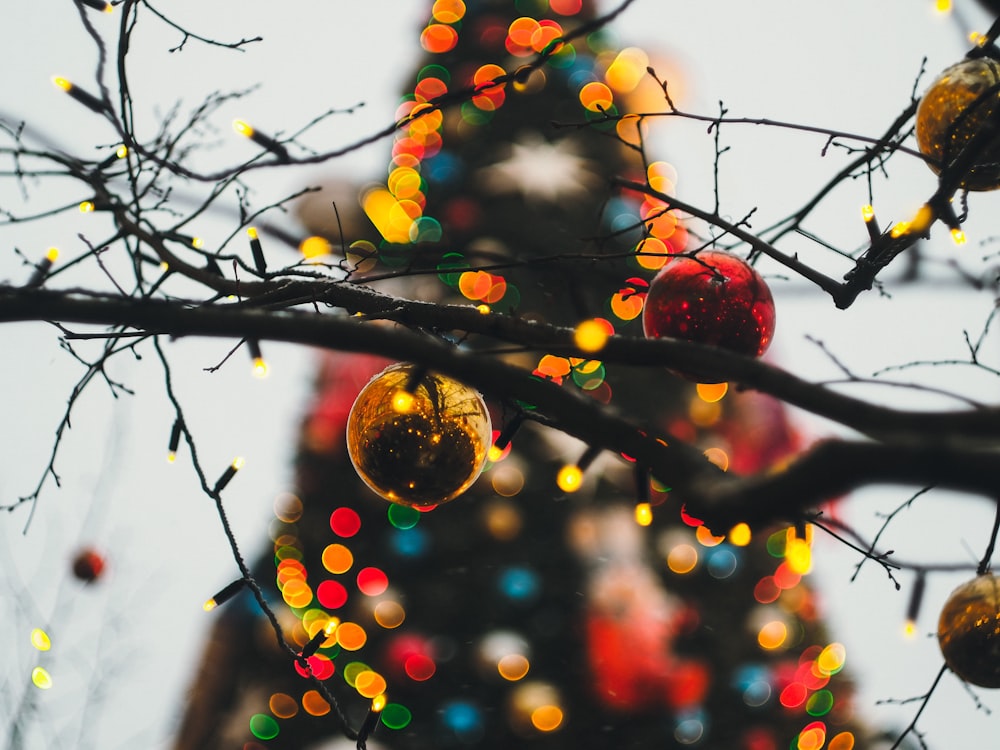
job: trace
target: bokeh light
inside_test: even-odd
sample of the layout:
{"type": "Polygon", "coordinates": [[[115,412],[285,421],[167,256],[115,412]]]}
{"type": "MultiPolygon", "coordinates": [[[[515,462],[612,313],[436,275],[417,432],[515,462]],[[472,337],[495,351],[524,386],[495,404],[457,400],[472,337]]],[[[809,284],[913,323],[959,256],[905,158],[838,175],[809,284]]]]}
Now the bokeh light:
{"type": "Polygon", "coordinates": [[[385,592],[388,587],[388,579],[386,574],[381,569],[374,567],[365,567],[358,572],[357,577],[357,585],[359,590],[364,594],[368,596],[378,596],[385,592]]]}
{"type": "Polygon", "coordinates": [[[272,717],[265,714],[254,714],[249,721],[249,727],[252,734],[257,738],[263,740],[270,740],[276,737],[279,733],[279,726],[277,721],[272,717]]]}
{"type": "Polygon", "coordinates": [[[393,703],[388,703],[383,709],[380,716],[381,722],[391,729],[397,730],[402,729],[409,725],[412,719],[412,713],[404,705],[393,703]]]}
{"type": "Polygon", "coordinates": [[[338,536],[346,538],[352,537],[360,530],[361,524],[360,516],[352,509],[345,507],[340,507],[333,511],[330,517],[330,523],[332,531],[338,536]]]}
{"type": "Polygon", "coordinates": [[[50,638],[46,632],[39,628],[34,628],[30,634],[30,641],[33,647],[39,651],[48,651],[51,647],[51,642],[50,638]]]}
{"type": "Polygon", "coordinates": [[[766,650],[775,650],[781,648],[786,642],[788,634],[786,624],[779,620],[773,620],[766,623],[758,632],[758,642],[761,647],[766,650]]]}
{"type": "Polygon", "coordinates": [[[367,634],[363,627],[356,623],[352,622],[345,622],[340,624],[337,630],[336,635],[338,643],[346,650],[351,651],[356,651],[363,647],[367,639],[367,634]]]}
{"type": "Polygon", "coordinates": [[[38,666],[31,671],[31,680],[35,687],[44,690],[50,689],[53,685],[53,681],[48,671],[44,667],[38,666]]]}
{"type": "Polygon", "coordinates": [[[273,693],[269,700],[269,708],[276,717],[282,719],[292,718],[298,713],[299,705],[295,699],[284,693],[273,693]]]}
{"type": "Polygon", "coordinates": [[[374,620],[382,627],[388,629],[393,629],[400,626],[405,621],[405,610],[402,605],[393,600],[385,600],[378,603],[374,610],[374,620]]]}
{"type": "Polygon", "coordinates": [[[322,555],[322,562],[325,568],[330,572],[336,574],[342,574],[349,570],[353,564],[353,555],[348,547],[338,543],[333,543],[324,548],[322,555]]]}
{"type": "Polygon", "coordinates": [[[366,670],[359,673],[355,679],[355,688],[361,696],[368,698],[373,698],[384,693],[387,687],[387,683],[383,676],[372,670],[366,670]]]}
{"type": "Polygon", "coordinates": [[[301,703],[304,711],[310,715],[318,717],[323,716],[329,713],[331,709],[330,705],[322,695],[316,690],[309,690],[303,694],[301,703]]]}

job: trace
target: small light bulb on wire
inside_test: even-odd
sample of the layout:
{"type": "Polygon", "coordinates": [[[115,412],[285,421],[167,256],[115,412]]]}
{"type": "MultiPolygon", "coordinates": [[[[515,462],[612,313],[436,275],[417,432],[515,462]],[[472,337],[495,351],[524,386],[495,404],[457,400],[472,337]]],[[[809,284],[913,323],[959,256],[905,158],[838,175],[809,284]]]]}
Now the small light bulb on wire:
{"type": "Polygon", "coordinates": [[[245,461],[243,457],[236,457],[219,478],[212,491],[217,494],[226,487],[239,470],[243,467],[245,461]]]}
{"type": "Polygon", "coordinates": [[[568,464],[563,466],[559,471],[556,478],[557,485],[563,492],[570,493],[578,491],[582,485],[583,474],[600,452],[600,448],[590,447],[584,453],[580,460],[575,464],[568,464]]]}
{"type": "Polygon", "coordinates": [[[255,339],[247,339],[246,341],[252,362],[252,372],[254,376],[260,379],[266,378],[270,372],[267,364],[263,357],[259,342],[255,339]]]}
{"type": "Polygon", "coordinates": [[[95,113],[104,113],[106,110],[104,103],[99,99],[85,90],[74,84],[67,79],[60,76],[55,76],[52,80],[55,85],[66,93],[70,95],[73,99],[82,104],[95,113]]]}
{"type": "Polygon", "coordinates": [[[233,581],[209,599],[203,605],[203,610],[207,612],[213,610],[218,606],[233,598],[236,594],[240,592],[247,582],[245,578],[241,578],[233,581]]]}
{"type": "Polygon", "coordinates": [[[926,585],[926,574],[922,571],[918,571],[907,607],[906,620],[904,627],[904,635],[909,638],[915,637],[917,632],[916,624],[919,614],[926,585]]]}
{"type": "Polygon", "coordinates": [[[235,132],[248,138],[270,152],[274,154],[283,161],[288,161],[290,157],[286,148],[271,137],[260,132],[245,121],[241,119],[236,119],[233,123],[233,127],[235,132]]]}
{"type": "Polygon", "coordinates": [[[172,427],[168,447],[168,452],[167,459],[168,463],[174,463],[176,459],[176,453],[178,449],[183,425],[182,421],[180,419],[176,419],[172,427]]]}
{"type": "Polygon", "coordinates": [[[256,270],[263,276],[266,272],[266,261],[263,254],[262,247],[256,227],[248,227],[247,232],[250,241],[250,245],[256,270]]]}
{"type": "Polygon", "coordinates": [[[86,6],[102,12],[109,13],[113,12],[113,6],[111,3],[104,0],[79,0],[80,3],[86,6]]]}
{"type": "Polygon", "coordinates": [[[36,266],[27,284],[28,287],[38,287],[42,285],[49,274],[53,265],[59,254],[59,250],[54,247],[50,247],[45,256],[36,266]]]}

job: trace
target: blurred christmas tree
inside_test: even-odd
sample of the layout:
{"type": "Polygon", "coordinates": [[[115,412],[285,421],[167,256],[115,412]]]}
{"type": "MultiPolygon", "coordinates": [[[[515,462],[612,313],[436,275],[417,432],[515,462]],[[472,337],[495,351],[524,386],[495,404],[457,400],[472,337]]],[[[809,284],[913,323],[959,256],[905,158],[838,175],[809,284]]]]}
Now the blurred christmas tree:
{"type": "MultiPolygon", "coordinates": [[[[683,501],[620,457],[598,457],[548,429],[528,404],[492,404],[495,436],[521,426],[468,493],[428,513],[376,498],[359,479],[347,456],[344,426],[358,390],[387,363],[365,356],[328,355],[321,369],[315,402],[304,421],[296,487],[277,507],[272,550],[254,568],[259,581],[277,583],[268,593],[290,640],[310,652],[308,670],[276,646],[270,624],[247,595],[225,605],[212,634],[177,743],[177,748],[308,748],[337,735],[340,726],[307,672],[325,683],[356,729],[366,719],[371,700],[386,695],[373,741],[400,748],[605,748],[688,747],[765,750],[871,747],[853,719],[850,692],[841,676],[844,650],[825,633],[813,594],[800,578],[809,570],[809,528],[783,528],[751,540],[743,527],[717,538],[683,512],[683,501]]],[[[351,245],[356,274],[412,276],[410,296],[448,296],[520,316],[568,325],[597,318],[605,328],[638,333],[644,290],[669,253],[691,248],[683,224],[659,202],[613,191],[610,179],[635,174],[663,192],[672,192],[670,165],[647,161],[637,119],[609,119],[646,76],[647,59],[638,49],[619,49],[603,28],[560,40],[595,19],[591,4],[576,0],[436,0],[420,37],[426,55],[396,116],[404,123],[395,142],[387,182],[362,194],[362,205],[378,233],[351,245]],[[458,106],[436,109],[425,102],[476,87],[458,106]]],[[[779,405],[755,394],[725,394],[725,387],[698,387],[667,373],[606,370],[600,362],[517,351],[511,357],[537,359],[536,374],[647,416],[649,425],[703,445],[715,461],[741,473],[764,469],[791,451],[797,441],[779,405]]]]}

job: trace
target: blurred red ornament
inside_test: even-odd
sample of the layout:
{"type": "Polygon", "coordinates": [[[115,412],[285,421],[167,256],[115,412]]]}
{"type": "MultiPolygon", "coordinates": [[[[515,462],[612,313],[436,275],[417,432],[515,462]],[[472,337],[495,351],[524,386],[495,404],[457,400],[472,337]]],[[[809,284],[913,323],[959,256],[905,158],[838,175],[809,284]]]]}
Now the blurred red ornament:
{"type": "Polygon", "coordinates": [[[73,575],[78,579],[86,583],[91,583],[97,580],[102,574],[106,566],[106,560],[96,551],[89,548],[85,548],[77,553],[73,560],[72,565],[73,575]]]}
{"type": "MultiPolygon", "coordinates": [[[[764,353],[772,340],[775,324],[775,306],[769,289],[757,271],[740,258],[721,251],[703,251],[694,256],[673,256],[651,282],[643,311],[643,327],[647,338],[670,337],[723,348],[744,355],[758,357],[764,353]]],[[[704,382],[712,381],[683,367],[679,372],[686,377],[704,382]]]]}

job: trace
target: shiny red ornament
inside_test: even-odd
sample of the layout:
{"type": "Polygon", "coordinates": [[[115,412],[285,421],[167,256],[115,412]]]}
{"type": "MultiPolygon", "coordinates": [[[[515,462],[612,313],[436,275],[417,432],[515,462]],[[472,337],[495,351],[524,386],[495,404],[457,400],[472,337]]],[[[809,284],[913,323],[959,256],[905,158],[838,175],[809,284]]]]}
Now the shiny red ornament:
{"type": "MultiPolygon", "coordinates": [[[[759,273],[742,259],[722,251],[703,251],[694,256],[673,256],[650,283],[643,312],[643,328],[647,338],[670,337],[723,348],[739,354],[760,357],[771,343],[775,326],[775,306],[770,290],[759,273]]],[[[678,371],[686,377],[704,382],[712,380],[682,368],[678,371]]]]}
{"type": "Polygon", "coordinates": [[[87,548],[78,552],[72,562],[72,570],[73,574],[77,579],[86,583],[91,583],[100,578],[106,566],[105,560],[97,551],[87,548]]]}

